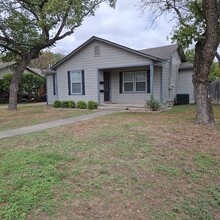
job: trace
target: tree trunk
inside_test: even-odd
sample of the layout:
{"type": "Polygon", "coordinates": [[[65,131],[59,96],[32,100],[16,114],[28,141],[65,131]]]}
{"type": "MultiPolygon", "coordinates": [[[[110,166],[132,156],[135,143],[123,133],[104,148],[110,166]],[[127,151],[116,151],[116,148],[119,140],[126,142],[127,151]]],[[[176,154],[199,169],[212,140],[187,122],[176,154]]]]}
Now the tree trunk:
{"type": "Polygon", "coordinates": [[[17,66],[13,75],[12,81],[10,85],[10,87],[9,104],[8,109],[14,111],[12,110],[17,110],[17,97],[19,88],[19,84],[21,79],[21,77],[23,73],[26,68],[26,65],[29,63],[30,59],[25,58],[27,57],[22,57],[22,58],[17,66]]]}
{"type": "Polygon", "coordinates": [[[216,0],[203,0],[204,14],[206,22],[206,31],[202,37],[198,41],[195,46],[194,72],[193,77],[193,82],[195,90],[196,108],[196,122],[207,125],[214,125],[215,123],[213,111],[211,103],[211,98],[209,92],[209,82],[208,78],[211,68],[212,63],[213,61],[219,44],[218,39],[218,17],[217,4],[216,0]]]}

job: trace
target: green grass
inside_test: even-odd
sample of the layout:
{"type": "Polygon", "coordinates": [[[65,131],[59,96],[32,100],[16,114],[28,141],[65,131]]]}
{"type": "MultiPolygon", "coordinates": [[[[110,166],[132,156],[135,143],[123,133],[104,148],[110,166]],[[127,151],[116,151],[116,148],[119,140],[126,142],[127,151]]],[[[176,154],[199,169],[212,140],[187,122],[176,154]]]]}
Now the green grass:
{"type": "Polygon", "coordinates": [[[50,209],[53,205],[53,201],[52,199],[54,194],[52,190],[52,186],[59,184],[62,179],[66,176],[65,170],[62,166],[62,162],[66,161],[68,157],[60,154],[54,153],[40,153],[34,150],[30,151],[16,150],[15,151],[3,152],[0,157],[0,204],[4,204],[0,208],[0,216],[4,219],[25,219],[29,212],[39,207],[41,211],[43,210],[49,213],[50,209]]]}
{"type": "MultiPolygon", "coordinates": [[[[220,158],[219,143],[220,133],[218,129],[195,125],[192,120],[191,111],[195,108],[191,106],[178,106],[170,111],[159,114],[141,113],[119,113],[92,120],[13,138],[1,140],[0,150],[0,219],[12,220],[19,219],[130,219],[219,219],[220,195],[220,158]]],[[[218,113],[220,107],[215,105],[218,113]]]]}

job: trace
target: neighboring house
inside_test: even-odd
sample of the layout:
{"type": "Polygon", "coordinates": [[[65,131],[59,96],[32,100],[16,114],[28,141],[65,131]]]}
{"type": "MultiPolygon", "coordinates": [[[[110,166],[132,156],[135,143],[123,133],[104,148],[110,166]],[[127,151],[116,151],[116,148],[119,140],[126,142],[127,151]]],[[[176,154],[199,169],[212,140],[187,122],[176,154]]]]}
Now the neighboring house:
{"type": "Polygon", "coordinates": [[[191,64],[186,63],[186,58],[178,44],[138,51],[97,37],[92,37],[87,41],[45,72],[47,80],[47,91],[48,103],[51,104],[56,100],[75,100],[73,101],[83,100],[87,101],[92,100],[102,103],[141,104],[145,104],[145,100],[153,96],[159,100],[162,104],[174,104],[177,93],[184,93],[189,94],[191,103],[194,102],[194,94],[192,80],[192,73],[193,69],[191,64]]]}
{"type": "MultiPolygon", "coordinates": [[[[0,63],[0,79],[4,79],[3,78],[4,75],[9,73],[13,74],[16,63],[17,62],[8,62],[4,63],[0,63]]],[[[34,68],[26,67],[26,71],[25,69],[24,73],[33,73],[38,75],[42,77],[44,77],[44,76],[41,70],[36,68],[34,68]]]]}

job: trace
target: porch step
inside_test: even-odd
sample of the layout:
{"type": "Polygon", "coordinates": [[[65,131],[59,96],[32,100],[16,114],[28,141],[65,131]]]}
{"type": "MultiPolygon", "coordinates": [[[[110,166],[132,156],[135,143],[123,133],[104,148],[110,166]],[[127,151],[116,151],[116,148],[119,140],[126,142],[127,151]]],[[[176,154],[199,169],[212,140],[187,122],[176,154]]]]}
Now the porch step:
{"type": "Polygon", "coordinates": [[[118,111],[123,111],[140,112],[144,112],[151,111],[150,108],[143,105],[127,104],[100,104],[99,107],[100,110],[110,110],[115,111],[113,110],[118,111]]]}

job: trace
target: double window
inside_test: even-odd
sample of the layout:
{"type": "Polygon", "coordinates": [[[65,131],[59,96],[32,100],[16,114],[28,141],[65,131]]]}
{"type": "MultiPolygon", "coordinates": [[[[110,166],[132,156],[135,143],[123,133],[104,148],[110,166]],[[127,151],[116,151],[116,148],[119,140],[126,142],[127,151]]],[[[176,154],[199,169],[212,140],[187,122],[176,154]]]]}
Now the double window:
{"type": "Polygon", "coordinates": [[[72,95],[84,95],[85,91],[84,93],[84,71],[82,70],[75,70],[73,71],[69,71],[68,73],[69,89],[69,94],[72,95]]]}
{"type": "Polygon", "coordinates": [[[145,71],[137,71],[135,72],[124,72],[123,75],[123,91],[126,92],[146,92],[147,90],[147,72],[145,71]]]}

